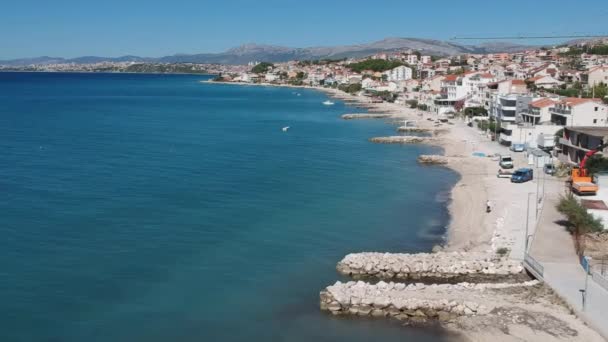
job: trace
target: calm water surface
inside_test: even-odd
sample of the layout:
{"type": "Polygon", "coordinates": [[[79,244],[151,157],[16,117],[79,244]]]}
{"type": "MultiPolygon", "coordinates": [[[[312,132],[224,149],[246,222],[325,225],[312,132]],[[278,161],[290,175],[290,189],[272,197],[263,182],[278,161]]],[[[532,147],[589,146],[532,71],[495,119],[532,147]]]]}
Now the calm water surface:
{"type": "Polygon", "coordinates": [[[201,76],[0,73],[0,304],[0,336],[2,341],[436,341],[445,340],[436,331],[405,328],[384,321],[336,319],[318,311],[318,292],[339,279],[334,266],[346,253],[361,251],[427,251],[440,240],[448,220],[444,196],[458,177],[448,169],[417,166],[417,154],[438,152],[433,147],[376,145],[366,142],[370,136],[393,134],[393,128],[380,121],[342,121],[338,115],[355,111],[339,102],[334,106],[323,106],[326,95],[309,90],[200,84],[201,76]],[[285,134],[281,126],[293,127],[285,134]]]}

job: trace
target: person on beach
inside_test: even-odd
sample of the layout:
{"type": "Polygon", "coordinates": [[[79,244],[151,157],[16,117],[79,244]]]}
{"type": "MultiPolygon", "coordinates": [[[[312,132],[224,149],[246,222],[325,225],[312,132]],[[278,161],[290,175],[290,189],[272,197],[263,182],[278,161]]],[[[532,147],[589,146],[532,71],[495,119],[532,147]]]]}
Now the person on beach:
{"type": "Polygon", "coordinates": [[[489,213],[491,212],[492,208],[491,209],[491,204],[490,200],[487,200],[486,203],[486,212],[489,213]]]}

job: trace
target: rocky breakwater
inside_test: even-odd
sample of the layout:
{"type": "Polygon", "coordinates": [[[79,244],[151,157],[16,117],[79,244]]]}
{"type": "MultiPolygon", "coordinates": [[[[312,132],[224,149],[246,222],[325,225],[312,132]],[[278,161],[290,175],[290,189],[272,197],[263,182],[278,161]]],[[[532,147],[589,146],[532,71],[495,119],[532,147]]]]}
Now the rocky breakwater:
{"type": "Polygon", "coordinates": [[[424,164],[447,165],[449,161],[448,157],[439,155],[420,155],[417,159],[418,163],[423,164],[424,164]]]}
{"type": "Polygon", "coordinates": [[[525,273],[521,263],[491,254],[483,253],[455,252],[422,253],[414,254],[387,253],[355,253],[345,256],[337,265],[337,269],[340,274],[351,276],[356,279],[372,278],[393,280],[420,280],[442,282],[475,281],[498,282],[498,281],[515,282],[529,279],[525,273]]]}
{"type": "Polygon", "coordinates": [[[392,114],[382,113],[357,113],[353,114],[345,114],[340,117],[345,120],[362,119],[378,119],[391,118],[395,115],[392,114]]]}
{"type": "Polygon", "coordinates": [[[406,136],[390,136],[386,137],[374,137],[369,139],[369,141],[374,143],[391,144],[416,144],[427,143],[435,141],[435,139],[428,137],[406,136]]]}
{"type": "Polygon", "coordinates": [[[339,281],[320,292],[320,309],[335,315],[351,315],[377,317],[389,317],[423,323],[430,319],[438,319],[442,321],[447,321],[460,316],[485,315],[491,313],[493,309],[505,303],[500,297],[503,289],[506,297],[514,292],[538,285],[538,281],[534,280],[516,284],[472,284],[468,283],[431,285],[418,284],[388,283],[381,281],[376,284],[372,284],[361,281],[343,283],[339,281]],[[492,291],[491,296],[492,300],[488,300],[487,291],[492,291]]]}

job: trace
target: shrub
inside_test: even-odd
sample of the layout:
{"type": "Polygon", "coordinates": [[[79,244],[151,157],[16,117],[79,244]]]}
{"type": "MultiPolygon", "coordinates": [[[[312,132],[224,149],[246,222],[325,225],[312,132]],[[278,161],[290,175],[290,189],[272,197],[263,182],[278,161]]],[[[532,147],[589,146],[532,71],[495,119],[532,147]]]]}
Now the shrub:
{"type": "Polygon", "coordinates": [[[567,229],[575,236],[575,245],[577,250],[580,255],[584,255],[584,246],[583,235],[589,233],[603,231],[603,225],[600,219],[597,218],[588,212],[586,208],[582,206],[572,194],[568,194],[567,196],[562,196],[557,205],[557,210],[561,213],[566,216],[568,223],[567,229]]]}

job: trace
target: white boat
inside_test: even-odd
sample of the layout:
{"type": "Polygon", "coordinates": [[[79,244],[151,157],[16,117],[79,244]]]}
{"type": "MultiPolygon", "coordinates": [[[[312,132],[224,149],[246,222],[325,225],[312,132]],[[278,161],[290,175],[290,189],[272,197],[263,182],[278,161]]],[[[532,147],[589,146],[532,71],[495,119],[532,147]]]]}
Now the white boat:
{"type": "Polygon", "coordinates": [[[285,126],[287,127],[283,127],[282,130],[283,132],[287,132],[289,130],[290,126],[285,126]]]}
{"type": "Polygon", "coordinates": [[[334,105],[334,101],[333,103],[331,100],[327,100],[322,103],[325,105],[334,105]]]}

